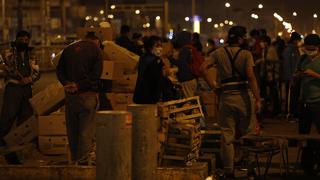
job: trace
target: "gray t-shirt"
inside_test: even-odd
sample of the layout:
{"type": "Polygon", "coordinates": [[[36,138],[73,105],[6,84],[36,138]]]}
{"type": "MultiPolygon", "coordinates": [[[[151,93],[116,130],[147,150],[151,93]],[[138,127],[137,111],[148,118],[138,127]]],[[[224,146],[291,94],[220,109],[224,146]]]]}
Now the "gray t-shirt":
{"type": "MultiPolygon", "coordinates": [[[[224,80],[232,77],[232,66],[230,62],[229,58],[224,48],[223,47],[214,51],[211,55],[209,60],[214,64],[216,64],[219,80],[224,80]]],[[[246,71],[245,73],[246,68],[254,66],[254,62],[253,57],[250,51],[246,50],[241,50],[241,51],[238,55],[237,59],[235,61],[235,66],[242,76],[246,77],[246,71]]],[[[234,57],[239,49],[241,48],[237,47],[227,47],[227,49],[230,53],[232,57],[234,57]]]]}

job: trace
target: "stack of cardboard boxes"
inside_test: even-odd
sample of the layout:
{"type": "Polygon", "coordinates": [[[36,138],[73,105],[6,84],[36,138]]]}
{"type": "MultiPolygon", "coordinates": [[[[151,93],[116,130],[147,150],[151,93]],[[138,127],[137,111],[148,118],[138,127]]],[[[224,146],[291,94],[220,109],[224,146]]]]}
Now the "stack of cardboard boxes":
{"type": "Polygon", "coordinates": [[[139,60],[139,56],[119,46],[111,41],[103,41],[104,48],[104,52],[106,55],[107,60],[104,61],[104,66],[102,75],[101,79],[112,80],[112,88],[111,93],[107,93],[107,97],[111,103],[113,110],[127,110],[127,105],[132,103],[133,93],[134,92],[137,78],[137,64],[139,60]]]}
{"type": "Polygon", "coordinates": [[[205,91],[207,92],[203,92],[199,95],[201,96],[202,103],[205,113],[205,123],[210,126],[215,123],[217,123],[218,107],[218,98],[215,92],[211,91],[205,91]]]}

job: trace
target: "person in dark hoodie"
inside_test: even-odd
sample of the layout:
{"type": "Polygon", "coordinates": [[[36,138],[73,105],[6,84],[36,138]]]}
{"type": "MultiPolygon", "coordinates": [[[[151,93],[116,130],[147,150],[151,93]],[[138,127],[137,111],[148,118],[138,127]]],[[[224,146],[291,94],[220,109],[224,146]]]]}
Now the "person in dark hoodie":
{"type": "Polygon", "coordinates": [[[58,79],[64,87],[66,96],[65,101],[66,112],[65,114],[68,138],[70,146],[72,161],[80,165],[88,165],[89,155],[92,149],[95,135],[95,115],[98,104],[99,81],[102,71],[102,54],[98,37],[92,33],[88,33],[84,39],[66,47],[61,55],[56,71],[58,79]]]}
{"type": "Polygon", "coordinates": [[[197,81],[195,76],[190,69],[189,66],[192,62],[192,53],[190,49],[187,45],[191,45],[192,43],[192,36],[191,32],[183,31],[178,33],[173,41],[173,44],[175,49],[179,49],[179,53],[177,59],[172,62],[176,67],[178,67],[177,77],[179,82],[180,83],[182,92],[185,98],[195,96],[196,91],[197,87],[197,81]]]}
{"type": "Polygon", "coordinates": [[[129,38],[130,34],[131,31],[129,26],[127,25],[122,25],[121,28],[120,32],[120,36],[116,38],[116,44],[124,48],[125,48],[130,51],[136,53],[135,50],[136,50],[134,45],[133,41],[129,38]]]}
{"type": "Polygon", "coordinates": [[[163,70],[162,72],[163,65],[161,57],[162,57],[162,45],[161,38],[157,36],[151,36],[145,40],[144,44],[145,52],[140,58],[138,65],[138,76],[134,93],[133,101],[137,104],[155,104],[160,101],[162,90],[163,70]]]}

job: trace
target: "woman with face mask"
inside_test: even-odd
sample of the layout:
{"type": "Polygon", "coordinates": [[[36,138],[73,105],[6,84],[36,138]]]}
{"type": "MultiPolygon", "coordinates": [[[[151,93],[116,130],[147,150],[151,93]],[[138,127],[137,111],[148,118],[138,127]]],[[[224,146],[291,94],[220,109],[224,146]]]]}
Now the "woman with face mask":
{"type": "MultiPolygon", "coordinates": [[[[299,119],[299,134],[309,134],[311,130],[312,123],[314,123],[316,127],[318,134],[320,134],[320,84],[320,53],[319,49],[320,45],[320,37],[316,34],[311,34],[305,37],[304,52],[305,54],[298,64],[298,69],[300,76],[301,80],[300,89],[300,93],[301,111],[299,119]]],[[[307,145],[302,149],[301,160],[301,164],[304,170],[305,174],[311,175],[315,175],[317,171],[314,167],[318,163],[313,154],[316,151],[313,147],[312,142],[308,141],[307,145]]],[[[318,143],[317,141],[313,143],[318,143]]]]}
{"type": "Polygon", "coordinates": [[[163,70],[162,72],[163,67],[162,56],[162,43],[160,37],[156,36],[151,36],[145,40],[144,45],[145,52],[140,58],[138,65],[138,76],[137,80],[133,99],[134,103],[139,104],[155,104],[160,101],[161,96],[162,92],[163,70]]]}

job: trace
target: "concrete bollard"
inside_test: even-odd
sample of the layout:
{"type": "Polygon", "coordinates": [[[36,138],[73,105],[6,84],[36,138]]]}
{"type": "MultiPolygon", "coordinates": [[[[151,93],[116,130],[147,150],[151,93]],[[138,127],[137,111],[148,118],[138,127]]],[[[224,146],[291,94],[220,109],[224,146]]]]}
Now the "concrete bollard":
{"type": "Polygon", "coordinates": [[[97,167],[96,165],[97,180],[130,180],[132,171],[132,153],[131,149],[132,143],[132,117],[130,112],[124,111],[97,111],[96,121],[97,129],[96,133],[97,139],[97,161],[96,159],[97,167]]]}
{"type": "Polygon", "coordinates": [[[132,127],[132,180],[156,180],[157,156],[157,147],[158,135],[157,131],[158,129],[159,119],[157,113],[157,105],[143,105],[133,104],[128,106],[128,111],[132,113],[133,118],[132,127]]]}

